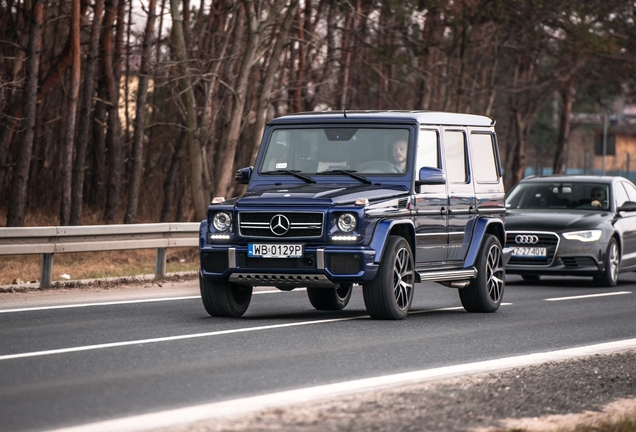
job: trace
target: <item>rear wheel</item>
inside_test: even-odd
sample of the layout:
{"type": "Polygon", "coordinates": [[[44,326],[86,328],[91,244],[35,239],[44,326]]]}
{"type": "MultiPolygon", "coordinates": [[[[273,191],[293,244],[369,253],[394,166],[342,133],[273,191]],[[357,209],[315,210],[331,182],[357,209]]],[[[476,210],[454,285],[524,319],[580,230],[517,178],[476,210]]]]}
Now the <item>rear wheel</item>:
{"type": "Polygon", "coordinates": [[[613,287],[617,285],[620,265],[620,253],[617,241],[615,238],[611,238],[609,242],[605,258],[605,269],[603,274],[594,278],[595,286],[604,287],[613,287]]]}
{"type": "Polygon", "coordinates": [[[471,312],[495,312],[499,307],[501,303],[503,295],[505,283],[505,272],[503,264],[501,244],[496,236],[492,235],[487,235],[484,239],[479,255],[476,261],[477,272],[477,277],[470,282],[469,286],[458,290],[461,302],[466,311],[471,312]]]}
{"type": "Polygon", "coordinates": [[[352,291],[352,284],[342,284],[336,288],[319,288],[307,287],[307,293],[308,297],[313,307],[318,310],[341,310],[346,307],[351,297],[352,291]]]}
{"type": "Polygon", "coordinates": [[[390,236],[377,273],[373,280],[363,285],[363,295],[366,308],[372,318],[377,319],[387,319],[398,320],[406,317],[412,305],[415,276],[412,251],[410,245],[402,236],[390,236]]]}
{"type": "Polygon", "coordinates": [[[203,304],[206,310],[211,316],[224,317],[239,317],[243,315],[247,309],[251,300],[253,287],[240,285],[226,281],[220,281],[208,280],[200,276],[200,291],[203,304]]]}

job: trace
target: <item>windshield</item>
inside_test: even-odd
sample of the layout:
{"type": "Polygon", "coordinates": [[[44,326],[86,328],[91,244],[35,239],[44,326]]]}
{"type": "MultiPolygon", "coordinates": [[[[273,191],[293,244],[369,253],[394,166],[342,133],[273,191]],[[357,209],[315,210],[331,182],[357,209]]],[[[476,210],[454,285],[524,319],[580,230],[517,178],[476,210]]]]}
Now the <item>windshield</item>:
{"type": "Polygon", "coordinates": [[[609,208],[609,185],[605,184],[591,183],[561,182],[557,183],[533,182],[518,184],[509,194],[506,198],[506,209],[561,209],[565,208],[595,210],[605,210],[609,208]]]}
{"type": "Polygon", "coordinates": [[[272,132],[266,145],[265,154],[258,173],[292,172],[303,174],[321,175],[346,174],[343,172],[367,174],[396,174],[400,175],[406,171],[409,154],[408,144],[410,140],[409,128],[376,128],[368,127],[354,128],[350,127],[326,128],[291,128],[287,129],[277,128],[272,132]]]}

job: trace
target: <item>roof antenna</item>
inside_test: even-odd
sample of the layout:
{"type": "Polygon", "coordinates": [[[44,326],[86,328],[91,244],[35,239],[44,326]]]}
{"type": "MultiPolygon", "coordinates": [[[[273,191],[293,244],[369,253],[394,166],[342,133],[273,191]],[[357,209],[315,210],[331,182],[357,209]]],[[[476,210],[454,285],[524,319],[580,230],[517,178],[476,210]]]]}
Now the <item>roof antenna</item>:
{"type": "Polygon", "coordinates": [[[346,108],[343,108],[343,112],[345,120],[347,117],[346,108]]]}

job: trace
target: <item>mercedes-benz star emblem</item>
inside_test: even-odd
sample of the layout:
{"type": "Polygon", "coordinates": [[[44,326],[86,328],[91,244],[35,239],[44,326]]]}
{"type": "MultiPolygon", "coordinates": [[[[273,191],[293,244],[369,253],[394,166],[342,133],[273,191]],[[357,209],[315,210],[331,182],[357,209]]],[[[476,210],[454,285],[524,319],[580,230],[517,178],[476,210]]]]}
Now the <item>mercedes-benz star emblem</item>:
{"type": "Polygon", "coordinates": [[[539,239],[538,236],[534,235],[517,235],[515,238],[515,242],[518,244],[534,244],[538,243],[539,239]]]}
{"type": "Polygon", "coordinates": [[[277,236],[283,236],[289,231],[290,227],[290,223],[289,219],[285,216],[281,214],[276,214],[278,215],[273,216],[270,222],[269,226],[271,231],[277,236]]]}

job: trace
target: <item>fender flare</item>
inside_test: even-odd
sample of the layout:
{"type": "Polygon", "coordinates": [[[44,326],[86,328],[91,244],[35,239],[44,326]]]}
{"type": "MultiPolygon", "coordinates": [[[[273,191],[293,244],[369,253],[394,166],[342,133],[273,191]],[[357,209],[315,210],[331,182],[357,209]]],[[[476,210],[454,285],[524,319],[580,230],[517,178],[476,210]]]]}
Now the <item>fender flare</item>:
{"type": "Polygon", "coordinates": [[[495,218],[482,218],[477,219],[474,224],[472,231],[473,234],[469,249],[464,262],[464,268],[468,268],[474,266],[476,260],[483,242],[485,235],[493,233],[497,236],[501,243],[503,249],[505,246],[505,228],[502,220],[495,218]]]}
{"type": "Polygon", "coordinates": [[[406,238],[410,245],[415,258],[415,230],[413,222],[410,219],[400,220],[385,219],[378,222],[375,228],[372,239],[369,245],[376,253],[374,260],[375,263],[380,263],[382,258],[389,234],[393,228],[399,225],[404,225],[408,232],[410,238],[406,238]]]}

